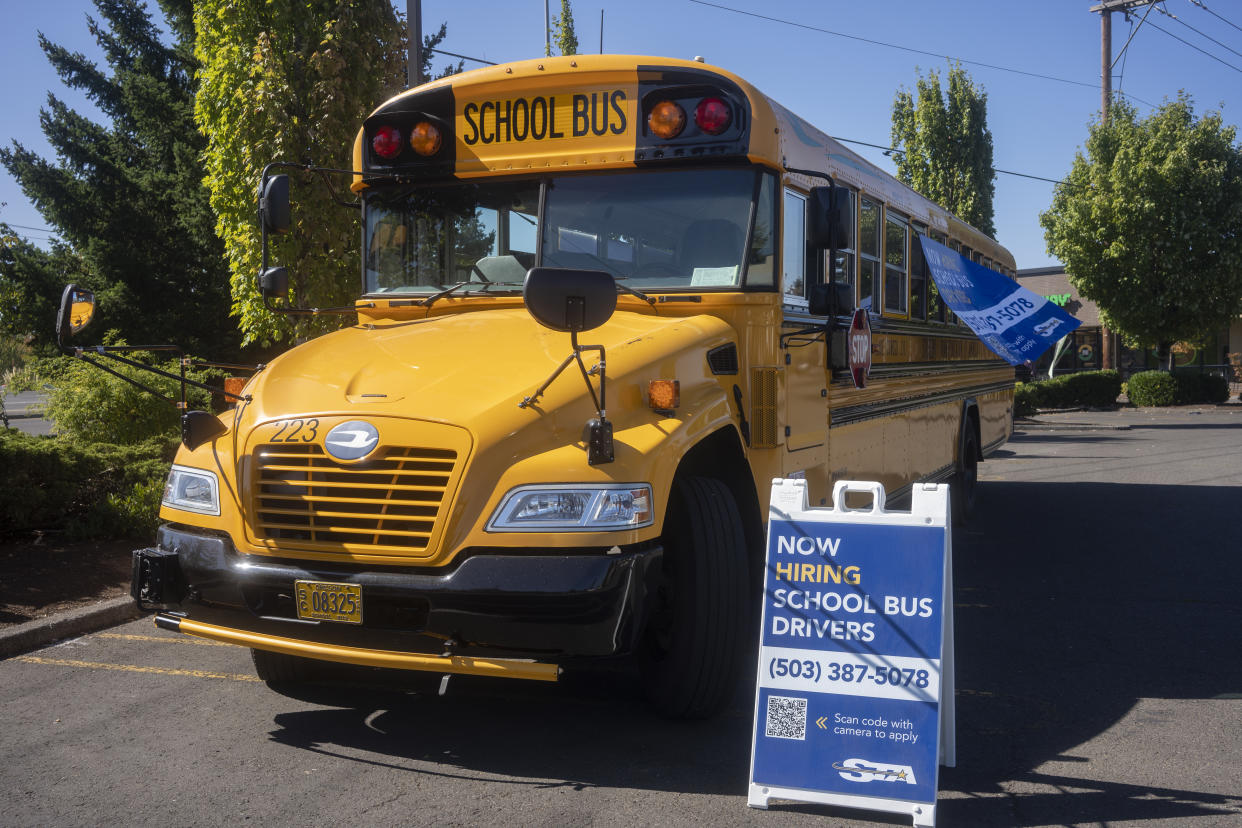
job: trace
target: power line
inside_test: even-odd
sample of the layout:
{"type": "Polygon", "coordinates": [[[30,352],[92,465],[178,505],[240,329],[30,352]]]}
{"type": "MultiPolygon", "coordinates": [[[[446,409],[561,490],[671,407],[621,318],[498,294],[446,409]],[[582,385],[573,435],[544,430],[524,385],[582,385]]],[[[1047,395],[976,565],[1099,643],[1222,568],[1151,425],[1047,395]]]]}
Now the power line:
{"type": "MultiPolygon", "coordinates": [[[[903,154],[906,152],[898,148],[891,147],[858,140],[850,139],[838,136],[830,136],[835,140],[841,142],[865,146],[877,149],[883,150],[886,155],[890,155],[894,153],[903,154]]],[[[994,172],[999,173],[1057,184],[1065,183],[1063,179],[1052,179],[1035,175],[1005,170],[993,167],[994,172]]]]}
{"type": "Polygon", "coordinates": [[[1242,31],[1242,28],[1208,8],[1204,3],[1199,0],[1187,0],[1192,4],[1206,11],[1237,30],[1242,31]]]}
{"type": "Polygon", "coordinates": [[[59,232],[50,228],[35,227],[5,222],[3,222],[10,227],[39,232],[53,234],[59,232]]]}
{"type": "Polygon", "coordinates": [[[428,51],[443,55],[471,61],[487,65],[494,66],[498,64],[495,62],[473,57],[459,54],[438,49],[431,49],[428,51]]]}
{"type": "Polygon", "coordinates": [[[1236,55],[1242,58],[1242,53],[1215,39],[1184,21],[1179,17],[1158,6],[1155,6],[1161,13],[1172,19],[1219,46],[1236,55]]]}
{"type": "MultiPolygon", "coordinates": [[[[1102,88],[1097,84],[1063,78],[946,55],[830,30],[780,18],[760,14],[701,0],[688,0],[693,3],[743,15],[817,32],[921,55],[952,60],[965,64],[979,66],[1005,72],[1094,89],[1102,88]]],[[[1153,105],[1136,98],[1132,99],[1149,106],[1153,105]]]]}
{"type": "MultiPolygon", "coordinates": [[[[1163,28],[1154,22],[1150,22],[1151,26],[1195,50],[1242,74],[1242,68],[1233,65],[1195,45],[1183,39],[1163,28]]],[[[698,0],[692,0],[693,3],[698,0]]]]}

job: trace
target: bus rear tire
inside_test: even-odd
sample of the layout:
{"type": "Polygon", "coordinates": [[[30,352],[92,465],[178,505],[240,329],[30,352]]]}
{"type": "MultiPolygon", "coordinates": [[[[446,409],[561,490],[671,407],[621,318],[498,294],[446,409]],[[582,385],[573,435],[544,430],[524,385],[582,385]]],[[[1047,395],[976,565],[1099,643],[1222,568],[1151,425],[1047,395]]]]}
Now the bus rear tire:
{"type": "Polygon", "coordinates": [[[653,600],[654,606],[645,631],[639,661],[644,694],[658,712],[671,718],[700,719],[713,716],[730,700],[736,688],[747,615],[747,563],[745,537],[735,499],[725,484],[712,478],[686,477],[675,482],[665,526],[662,568],[653,600]]]}
{"type": "Polygon", "coordinates": [[[251,648],[251,655],[258,678],[266,683],[291,684],[310,682],[322,677],[324,673],[323,664],[315,660],[259,649],[251,648]]]}
{"type": "Polygon", "coordinates": [[[972,420],[968,419],[964,428],[960,448],[958,468],[951,481],[951,506],[954,525],[966,525],[974,513],[978,497],[978,437],[972,420]]]}

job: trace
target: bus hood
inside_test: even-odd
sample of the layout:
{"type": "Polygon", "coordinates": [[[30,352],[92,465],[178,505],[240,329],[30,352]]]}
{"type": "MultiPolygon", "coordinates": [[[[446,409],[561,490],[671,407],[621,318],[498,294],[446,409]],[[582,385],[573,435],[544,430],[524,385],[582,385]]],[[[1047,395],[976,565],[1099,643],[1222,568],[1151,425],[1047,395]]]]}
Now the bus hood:
{"type": "MultiPolygon", "coordinates": [[[[475,431],[478,423],[494,422],[497,415],[511,424],[522,412],[517,405],[545,382],[572,351],[569,335],[543,328],[522,308],[506,308],[403,322],[356,326],[317,338],[279,357],[257,376],[249,391],[254,399],[248,418],[255,423],[286,417],[328,415],[401,417],[463,426],[475,431]]],[[[605,326],[580,335],[580,343],[604,345],[607,359],[608,397],[613,401],[624,391],[621,378],[638,370],[646,375],[641,380],[660,378],[645,367],[661,362],[671,368],[670,356],[689,347],[710,347],[734,339],[734,331],[718,317],[706,316],[665,318],[619,310],[605,326]]],[[[549,388],[537,407],[543,414],[590,398],[577,367],[571,365],[549,388]]],[[[598,353],[588,352],[582,356],[588,369],[598,361],[598,353]]]]}

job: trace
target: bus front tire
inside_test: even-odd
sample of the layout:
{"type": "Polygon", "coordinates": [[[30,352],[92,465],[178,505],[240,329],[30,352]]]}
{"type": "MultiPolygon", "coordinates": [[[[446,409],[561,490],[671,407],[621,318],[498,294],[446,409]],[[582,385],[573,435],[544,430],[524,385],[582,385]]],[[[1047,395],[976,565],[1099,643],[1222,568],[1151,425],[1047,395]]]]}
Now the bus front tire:
{"type": "Polygon", "coordinates": [[[687,477],[675,483],[665,524],[663,561],[640,654],[640,668],[645,695],[658,712],[672,718],[692,719],[709,718],[727,704],[736,688],[746,620],[746,590],[747,566],[745,537],[736,502],[726,485],[712,478],[687,477]]]}
{"type": "Polygon", "coordinates": [[[293,684],[315,681],[323,675],[322,663],[314,660],[271,651],[251,648],[251,655],[258,678],[266,683],[293,684]]]}

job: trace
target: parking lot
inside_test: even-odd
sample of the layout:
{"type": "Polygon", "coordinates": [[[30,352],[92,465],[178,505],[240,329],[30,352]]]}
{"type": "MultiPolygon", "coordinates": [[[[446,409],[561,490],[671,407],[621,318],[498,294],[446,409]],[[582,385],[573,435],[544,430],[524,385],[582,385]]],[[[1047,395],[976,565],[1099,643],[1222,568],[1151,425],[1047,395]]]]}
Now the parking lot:
{"type": "MultiPolygon", "coordinates": [[[[260,822],[267,824],[564,825],[901,825],[902,819],[792,803],[764,812],[745,807],[754,676],[743,681],[727,714],[710,722],[684,723],[659,720],[643,706],[625,669],[600,670],[554,686],[455,677],[441,698],[436,676],[362,687],[345,683],[280,694],[254,679],[247,651],[157,630],[144,619],[0,662],[0,713],[9,760],[0,766],[0,789],[6,793],[5,825],[95,825],[106,818],[140,825],[260,822]]],[[[950,826],[1128,825],[1223,826],[1242,822],[1242,554],[1242,406],[1053,415],[1021,430],[999,455],[981,465],[982,497],[976,523],[954,533],[958,767],[941,770],[938,823],[950,826]]]]}

